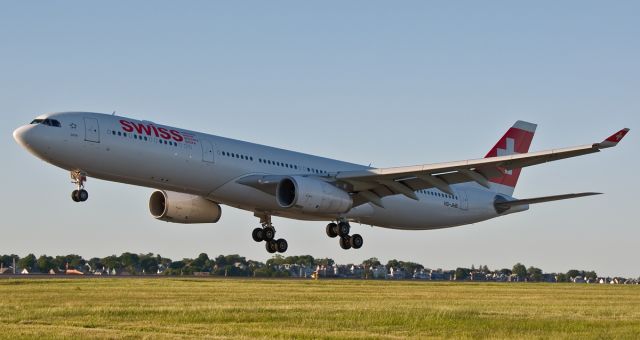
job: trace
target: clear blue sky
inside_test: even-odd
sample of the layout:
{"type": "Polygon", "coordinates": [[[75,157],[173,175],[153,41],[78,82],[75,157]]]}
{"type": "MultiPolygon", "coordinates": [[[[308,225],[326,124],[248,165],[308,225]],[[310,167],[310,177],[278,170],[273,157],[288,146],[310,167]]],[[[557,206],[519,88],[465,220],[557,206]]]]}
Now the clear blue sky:
{"type": "Polygon", "coordinates": [[[211,256],[236,253],[262,261],[268,258],[263,246],[252,241],[249,233],[258,223],[251,213],[224,207],[221,222],[210,225],[178,225],[153,220],[146,209],[150,189],[89,179],[90,198],[84,205],[71,202],[68,173],[34,158],[14,142],[10,132],[42,112],[77,110],[112,112],[200,131],[381,167],[481,157],[515,120],[522,119],[540,124],[531,149],[537,150],[595,142],[624,126],[633,130],[619,147],[597,154],[525,169],[515,195],[525,197],[584,191],[602,191],[605,195],[534,206],[527,212],[464,227],[432,231],[407,232],[354,225],[354,230],[364,236],[365,246],[359,251],[341,251],[336,240],[325,237],[323,223],[275,219],[278,232],[289,240],[289,253],[331,257],[343,263],[369,258],[413,260],[432,268],[482,265],[500,269],[520,262],[550,271],[592,269],[603,275],[640,275],[638,248],[640,226],[638,222],[640,106],[640,5],[635,1],[550,1],[530,3],[498,2],[355,1],[317,2],[140,2],[94,3],[66,1],[34,4],[4,2],[0,11],[0,127],[5,158],[2,172],[5,184],[1,202],[0,253],[79,254],[88,257],[134,252],[152,252],[176,259],[206,252],[211,256]]]}

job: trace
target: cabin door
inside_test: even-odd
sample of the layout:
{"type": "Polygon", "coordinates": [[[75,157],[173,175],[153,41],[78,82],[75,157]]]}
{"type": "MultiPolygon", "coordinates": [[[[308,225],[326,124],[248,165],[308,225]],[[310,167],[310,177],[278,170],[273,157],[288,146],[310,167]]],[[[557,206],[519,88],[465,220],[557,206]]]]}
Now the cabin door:
{"type": "Polygon", "coordinates": [[[214,151],[213,146],[210,141],[206,140],[207,139],[203,139],[200,141],[202,148],[202,153],[203,151],[202,158],[203,162],[208,162],[213,163],[214,161],[214,151]]]}
{"type": "Polygon", "coordinates": [[[100,141],[99,127],[98,120],[94,118],[84,118],[85,124],[85,141],[87,141],[99,143],[100,141]]]}

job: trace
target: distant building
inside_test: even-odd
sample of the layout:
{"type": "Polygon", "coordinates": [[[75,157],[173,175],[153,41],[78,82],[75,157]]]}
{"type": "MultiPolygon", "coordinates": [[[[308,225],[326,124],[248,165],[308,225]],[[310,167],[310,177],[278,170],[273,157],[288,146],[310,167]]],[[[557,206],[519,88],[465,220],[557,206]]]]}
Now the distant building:
{"type": "Polygon", "coordinates": [[[395,268],[391,267],[390,269],[389,276],[390,278],[395,279],[405,279],[406,277],[406,275],[405,271],[401,268],[395,268]]]}
{"type": "Polygon", "coordinates": [[[380,266],[372,267],[371,266],[370,270],[374,279],[381,279],[385,278],[387,271],[385,266],[383,265],[378,265],[380,266]]]}
{"type": "Polygon", "coordinates": [[[572,282],[577,283],[586,283],[586,280],[581,276],[577,276],[573,278],[571,278],[571,280],[572,282]]]}
{"type": "Polygon", "coordinates": [[[415,279],[423,280],[427,280],[430,279],[430,274],[426,272],[425,271],[424,269],[420,269],[415,271],[412,277],[415,279]]]}

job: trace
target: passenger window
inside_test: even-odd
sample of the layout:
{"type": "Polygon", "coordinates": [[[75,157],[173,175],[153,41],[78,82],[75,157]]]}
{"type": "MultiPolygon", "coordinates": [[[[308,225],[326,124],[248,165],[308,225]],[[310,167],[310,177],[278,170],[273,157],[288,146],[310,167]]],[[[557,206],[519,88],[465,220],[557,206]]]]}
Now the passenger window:
{"type": "Polygon", "coordinates": [[[117,136],[121,136],[122,133],[120,132],[116,133],[119,135],[117,136]]]}

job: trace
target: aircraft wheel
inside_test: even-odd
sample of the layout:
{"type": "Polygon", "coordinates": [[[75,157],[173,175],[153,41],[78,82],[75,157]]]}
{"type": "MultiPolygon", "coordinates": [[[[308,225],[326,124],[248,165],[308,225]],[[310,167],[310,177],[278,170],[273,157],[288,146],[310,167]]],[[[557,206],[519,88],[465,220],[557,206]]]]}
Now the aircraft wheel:
{"type": "Polygon", "coordinates": [[[285,253],[288,248],[288,244],[286,240],[284,239],[279,239],[276,241],[276,247],[278,252],[281,253],[285,253]]]}
{"type": "Polygon", "coordinates": [[[73,191],[72,192],[71,197],[74,202],[80,202],[79,197],[79,190],[75,190],[73,191]]]}
{"type": "Polygon", "coordinates": [[[263,228],[255,228],[252,233],[252,237],[255,242],[259,242],[263,241],[264,237],[263,228]]]}
{"type": "Polygon", "coordinates": [[[340,237],[340,239],[339,243],[341,248],[347,250],[351,248],[351,239],[348,237],[340,237]]]}
{"type": "Polygon", "coordinates": [[[270,253],[276,253],[277,251],[277,242],[273,240],[269,240],[265,242],[266,246],[266,250],[270,253]]]}
{"type": "Polygon", "coordinates": [[[78,191],[78,198],[80,202],[83,202],[87,200],[89,195],[87,191],[83,189],[82,189],[78,191]]]}
{"type": "Polygon", "coordinates": [[[275,229],[272,227],[270,226],[263,229],[263,239],[267,241],[270,241],[274,239],[275,233],[275,229]]]}
{"type": "Polygon", "coordinates": [[[326,227],[326,233],[328,237],[333,238],[337,237],[338,236],[338,232],[337,231],[338,225],[335,223],[329,223],[326,227]]]}
{"type": "Polygon", "coordinates": [[[350,242],[353,249],[357,249],[361,248],[363,244],[363,240],[362,236],[358,234],[351,235],[350,242]]]}
{"type": "Polygon", "coordinates": [[[350,226],[348,222],[339,222],[337,226],[337,231],[338,235],[343,237],[348,236],[350,230],[350,226]]]}

